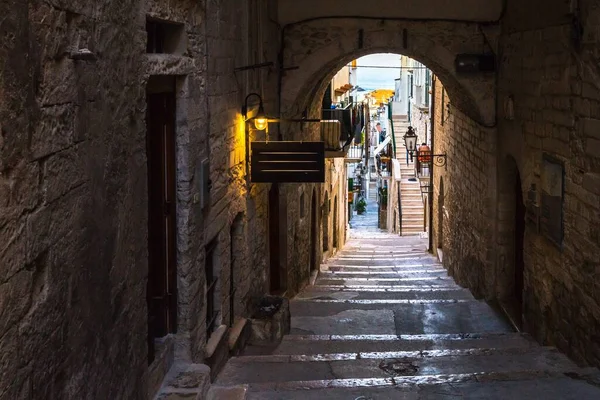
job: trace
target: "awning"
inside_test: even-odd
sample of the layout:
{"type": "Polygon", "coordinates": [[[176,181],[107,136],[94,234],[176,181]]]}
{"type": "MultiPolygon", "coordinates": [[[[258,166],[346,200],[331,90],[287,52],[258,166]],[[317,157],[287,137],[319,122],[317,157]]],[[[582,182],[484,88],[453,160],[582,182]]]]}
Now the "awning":
{"type": "Polygon", "coordinates": [[[377,156],[380,152],[384,150],[385,147],[389,144],[391,140],[391,136],[387,136],[382,143],[380,143],[378,147],[375,150],[373,154],[373,157],[377,156]]]}

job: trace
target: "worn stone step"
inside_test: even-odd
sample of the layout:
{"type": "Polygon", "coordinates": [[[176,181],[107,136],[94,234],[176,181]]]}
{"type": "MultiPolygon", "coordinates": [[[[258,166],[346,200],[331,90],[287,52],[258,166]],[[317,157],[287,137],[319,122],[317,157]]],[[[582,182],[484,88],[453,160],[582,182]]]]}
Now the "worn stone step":
{"type": "Polygon", "coordinates": [[[414,335],[287,335],[273,352],[273,354],[287,354],[291,355],[308,354],[383,352],[434,350],[446,350],[488,348],[524,348],[537,347],[538,345],[529,335],[520,333],[472,333],[468,334],[436,334],[414,335]]]}
{"type": "Polygon", "coordinates": [[[341,256],[331,259],[326,262],[327,265],[364,265],[366,266],[371,265],[376,266],[376,265],[399,266],[403,264],[411,265],[416,264],[424,264],[438,263],[440,262],[430,255],[407,254],[403,256],[398,255],[392,258],[382,258],[360,257],[347,257],[341,256]]]}
{"type": "Polygon", "coordinates": [[[417,269],[391,272],[375,272],[363,271],[351,272],[329,271],[321,271],[319,277],[323,279],[361,279],[366,278],[374,280],[388,280],[393,282],[396,279],[402,279],[409,278],[413,279],[421,277],[424,278],[434,278],[440,276],[444,277],[448,276],[446,270],[442,269],[435,270],[424,268],[426,269],[415,270],[417,269]]]}
{"type": "Polygon", "coordinates": [[[406,257],[413,257],[417,256],[422,257],[432,257],[429,253],[423,251],[403,252],[399,252],[391,254],[374,254],[356,253],[349,251],[341,251],[333,258],[337,260],[354,259],[373,259],[377,260],[382,259],[387,259],[391,260],[400,259],[400,260],[406,257]]]}
{"type": "Polygon", "coordinates": [[[251,400],[319,400],[325,399],[338,400],[393,400],[442,399],[521,400],[541,399],[548,400],[583,400],[600,398],[600,388],[582,380],[569,378],[560,372],[517,371],[509,373],[452,374],[443,376],[417,377],[401,377],[374,379],[342,379],[266,384],[255,384],[250,386],[246,399],[251,400]]]}
{"type": "Polygon", "coordinates": [[[408,271],[419,271],[425,269],[431,271],[447,271],[438,263],[435,263],[426,265],[415,264],[403,265],[395,267],[391,266],[367,266],[345,265],[331,265],[323,264],[321,271],[341,272],[356,273],[360,275],[375,273],[388,273],[408,271]]]}
{"type": "Polygon", "coordinates": [[[322,287],[319,285],[304,291],[295,297],[294,300],[324,300],[328,299],[345,300],[367,300],[371,301],[388,300],[475,300],[469,290],[462,288],[454,288],[426,289],[422,288],[398,290],[383,290],[377,291],[370,289],[357,290],[345,289],[337,289],[334,287],[322,287]]]}
{"type": "Polygon", "coordinates": [[[418,276],[416,277],[390,278],[370,278],[366,277],[354,278],[318,277],[315,283],[317,285],[345,285],[350,291],[352,286],[370,285],[379,286],[395,285],[418,286],[443,285],[451,287],[457,286],[454,282],[451,277],[445,276],[418,276]]]}
{"type": "Polygon", "coordinates": [[[217,379],[217,384],[221,385],[323,380],[340,379],[387,378],[396,376],[429,377],[448,374],[505,373],[528,371],[561,372],[576,372],[580,369],[567,358],[555,349],[537,347],[535,348],[430,350],[407,352],[388,352],[293,355],[245,356],[232,358],[217,379]]]}
{"type": "Polygon", "coordinates": [[[436,304],[429,303],[397,304],[375,304],[333,303],[316,303],[308,301],[291,301],[290,306],[292,318],[292,334],[330,334],[341,335],[378,334],[418,334],[443,333],[462,333],[467,332],[492,333],[510,332],[514,331],[508,322],[485,303],[476,301],[436,304]]]}

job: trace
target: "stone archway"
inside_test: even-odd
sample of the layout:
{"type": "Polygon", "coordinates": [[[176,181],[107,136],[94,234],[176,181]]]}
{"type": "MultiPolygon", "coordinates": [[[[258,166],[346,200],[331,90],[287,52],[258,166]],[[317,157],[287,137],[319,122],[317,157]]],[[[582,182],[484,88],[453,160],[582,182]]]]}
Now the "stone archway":
{"type": "MultiPolygon", "coordinates": [[[[310,117],[318,114],[322,98],[328,83],[339,69],[354,59],[373,53],[393,53],[406,55],[426,65],[442,80],[455,106],[472,118],[485,124],[492,124],[495,119],[495,85],[494,74],[462,76],[455,72],[454,66],[456,54],[480,51],[484,37],[477,24],[445,22],[419,22],[348,19],[324,19],[300,23],[287,27],[284,33],[284,67],[294,67],[282,76],[281,97],[282,116],[297,116],[307,112],[310,117]]],[[[494,43],[496,35],[486,31],[485,39],[494,43]]]]}

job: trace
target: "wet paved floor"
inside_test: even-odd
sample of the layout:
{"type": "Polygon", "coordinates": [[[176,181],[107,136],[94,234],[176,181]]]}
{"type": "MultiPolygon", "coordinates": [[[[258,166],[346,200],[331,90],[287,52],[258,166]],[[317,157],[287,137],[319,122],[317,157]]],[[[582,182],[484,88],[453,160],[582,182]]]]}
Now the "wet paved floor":
{"type": "Polygon", "coordinates": [[[425,240],[414,237],[400,237],[382,232],[373,226],[373,213],[367,213],[350,232],[350,239],[343,251],[323,265],[315,285],[308,287],[291,302],[292,330],[277,346],[259,353],[232,358],[217,378],[213,398],[262,400],[315,399],[381,400],[386,399],[600,399],[600,388],[594,382],[597,370],[580,369],[555,349],[540,346],[524,334],[517,333],[485,303],[474,299],[469,291],[456,285],[437,261],[427,253],[425,240]],[[218,387],[239,389],[234,395],[218,387]]]}

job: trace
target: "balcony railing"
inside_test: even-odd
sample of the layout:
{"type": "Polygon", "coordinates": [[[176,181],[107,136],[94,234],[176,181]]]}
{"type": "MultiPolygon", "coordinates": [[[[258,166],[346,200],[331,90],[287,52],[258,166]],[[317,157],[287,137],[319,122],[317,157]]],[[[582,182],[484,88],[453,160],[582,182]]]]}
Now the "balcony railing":
{"type": "Polygon", "coordinates": [[[350,146],[346,155],[346,158],[351,159],[361,159],[363,158],[364,148],[362,144],[358,144],[360,145],[352,145],[350,146]]]}

